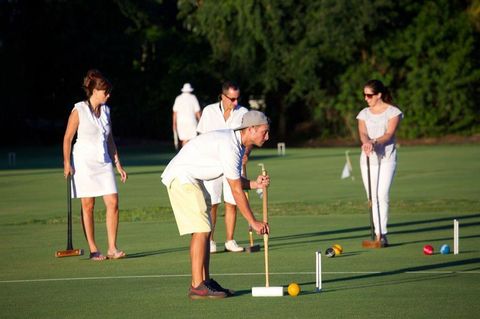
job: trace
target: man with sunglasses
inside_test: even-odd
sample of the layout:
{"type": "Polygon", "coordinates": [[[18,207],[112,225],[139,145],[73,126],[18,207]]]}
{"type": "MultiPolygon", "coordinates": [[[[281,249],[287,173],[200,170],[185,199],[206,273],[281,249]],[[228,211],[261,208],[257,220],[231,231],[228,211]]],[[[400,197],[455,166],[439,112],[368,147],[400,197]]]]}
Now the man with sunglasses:
{"type": "MultiPolygon", "coordinates": [[[[208,105],[204,108],[196,130],[201,134],[217,130],[230,129],[234,129],[240,126],[244,114],[249,110],[239,105],[240,90],[238,85],[232,81],[225,81],[222,86],[222,91],[219,97],[219,102],[208,105]]],[[[214,180],[205,182],[205,187],[211,198],[212,207],[211,209],[212,229],[210,237],[210,253],[217,253],[217,246],[214,240],[214,234],[217,216],[218,207],[221,201],[222,189],[225,203],[225,220],[226,234],[225,251],[236,252],[241,252],[245,249],[239,246],[233,238],[236,222],[236,203],[234,199],[229,185],[224,177],[220,177],[214,180]]],[[[249,148],[246,152],[247,156],[250,150],[249,148]]]]}

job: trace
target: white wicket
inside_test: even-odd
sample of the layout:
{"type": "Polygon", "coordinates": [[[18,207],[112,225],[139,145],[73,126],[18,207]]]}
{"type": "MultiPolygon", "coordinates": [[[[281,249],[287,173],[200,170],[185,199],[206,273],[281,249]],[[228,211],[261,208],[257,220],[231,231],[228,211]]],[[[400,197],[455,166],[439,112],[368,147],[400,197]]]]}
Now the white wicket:
{"type": "Polygon", "coordinates": [[[321,292],[322,288],[322,280],[321,261],[321,253],[320,251],[316,251],[316,290],[317,292],[321,292]]]}
{"type": "Polygon", "coordinates": [[[454,255],[457,255],[459,252],[459,223],[457,219],[454,219],[454,255]]]}
{"type": "Polygon", "coordinates": [[[279,143],[277,143],[277,146],[278,156],[284,156],[285,154],[285,143],[283,142],[279,143]]]}
{"type": "Polygon", "coordinates": [[[14,152],[9,152],[8,155],[8,163],[10,167],[15,167],[16,165],[16,153],[14,152]]]}

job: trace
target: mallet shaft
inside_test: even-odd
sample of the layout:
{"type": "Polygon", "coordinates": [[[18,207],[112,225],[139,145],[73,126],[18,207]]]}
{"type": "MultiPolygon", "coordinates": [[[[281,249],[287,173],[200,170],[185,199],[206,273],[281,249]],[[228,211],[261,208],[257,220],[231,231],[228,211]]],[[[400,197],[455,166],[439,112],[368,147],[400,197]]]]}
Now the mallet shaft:
{"type": "MultiPolygon", "coordinates": [[[[264,234],[263,238],[264,238],[265,267],[266,283],[266,287],[269,287],[269,273],[268,242],[268,234],[264,234]]],[[[268,196],[267,187],[263,187],[263,222],[268,223],[268,196]]],[[[263,165],[261,165],[262,167],[262,175],[266,177],[267,173],[263,165]]]]}

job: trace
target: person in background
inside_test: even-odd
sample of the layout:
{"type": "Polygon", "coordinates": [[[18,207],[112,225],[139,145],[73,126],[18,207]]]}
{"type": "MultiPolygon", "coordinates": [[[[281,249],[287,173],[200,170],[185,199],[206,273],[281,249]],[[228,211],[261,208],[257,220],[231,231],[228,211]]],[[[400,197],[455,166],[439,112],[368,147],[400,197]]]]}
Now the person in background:
{"type": "Polygon", "coordinates": [[[242,158],[246,148],[254,145],[261,147],[269,137],[269,120],[264,114],[258,111],[250,111],[244,114],[241,125],[235,130],[230,129],[213,131],[200,135],[193,139],[169,162],[162,175],[162,183],[166,186],[180,235],[191,234],[190,253],[192,280],[188,295],[192,299],[217,299],[226,297],[235,294],[232,290],[224,288],[210,276],[210,268],[209,239],[212,226],[209,214],[210,198],[204,187],[205,181],[211,180],[223,175],[227,181],[240,211],[251,227],[259,234],[269,234],[269,225],[255,219],[243,189],[253,189],[267,187],[270,182],[269,176],[260,175],[254,180],[250,181],[241,176],[241,170],[242,158]]]}
{"type": "Polygon", "coordinates": [[[127,180],[127,173],[122,167],[116,145],[113,137],[110,116],[110,108],[105,104],[110,96],[112,88],[111,83],[97,70],[93,69],[88,71],[82,84],[86,94],[86,100],[76,103],[70,114],[63,142],[64,172],[64,177],[72,176],[72,198],[81,198],[82,220],[86,237],[89,247],[91,260],[98,261],[125,257],[125,253],[117,248],[117,235],[119,219],[118,194],[113,166],[117,169],[123,183],[127,180]],[[106,256],[101,253],[95,241],[94,226],[94,214],[95,198],[102,196],[106,209],[106,222],[108,242],[108,248],[106,256]],[[72,153],[71,144],[76,133],[77,137],[72,153]]]}
{"type": "Polygon", "coordinates": [[[369,157],[370,166],[373,218],[376,240],[381,242],[384,247],[388,246],[387,231],[389,203],[389,192],[395,172],[397,160],[397,156],[395,135],[403,115],[399,108],[393,105],[393,99],[387,87],[379,80],[370,80],[364,85],[363,92],[364,99],[368,105],[357,115],[359,135],[362,144],[361,149],[360,165],[364,186],[368,196],[368,176],[367,157],[369,157]]]}
{"type": "MultiPolygon", "coordinates": [[[[242,117],[249,110],[244,107],[239,105],[240,90],[238,85],[232,81],[225,81],[222,86],[222,91],[219,98],[219,102],[211,104],[205,107],[197,127],[197,131],[201,134],[216,130],[227,129],[234,129],[240,126],[242,117]]],[[[210,253],[217,253],[217,246],[214,239],[214,235],[216,224],[218,207],[221,201],[222,193],[222,189],[225,203],[225,222],[226,232],[225,251],[236,252],[241,252],[245,249],[239,246],[234,239],[234,234],[236,223],[236,204],[229,186],[225,178],[221,176],[217,179],[204,182],[205,186],[210,195],[212,203],[211,211],[212,225],[212,229],[210,237],[210,253]]],[[[245,166],[251,149],[247,149],[243,165],[245,166]]]]}
{"type": "Polygon", "coordinates": [[[175,100],[173,107],[172,123],[172,127],[174,134],[178,134],[178,138],[183,146],[191,139],[197,135],[196,128],[201,115],[201,111],[199,103],[195,95],[191,93],[193,89],[190,83],[185,83],[181,90],[182,94],[178,95],[175,100]]]}

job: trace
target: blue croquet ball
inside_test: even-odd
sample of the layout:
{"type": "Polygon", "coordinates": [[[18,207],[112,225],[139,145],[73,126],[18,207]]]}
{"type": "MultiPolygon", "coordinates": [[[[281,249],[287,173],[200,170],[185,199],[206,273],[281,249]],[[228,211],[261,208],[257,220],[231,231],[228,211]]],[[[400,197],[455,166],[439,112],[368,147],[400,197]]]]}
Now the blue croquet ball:
{"type": "Polygon", "coordinates": [[[441,254],[448,254],[450,253],[450,249],[449,245],[445,244],[441,246],[440,250],[441,254]]]}

